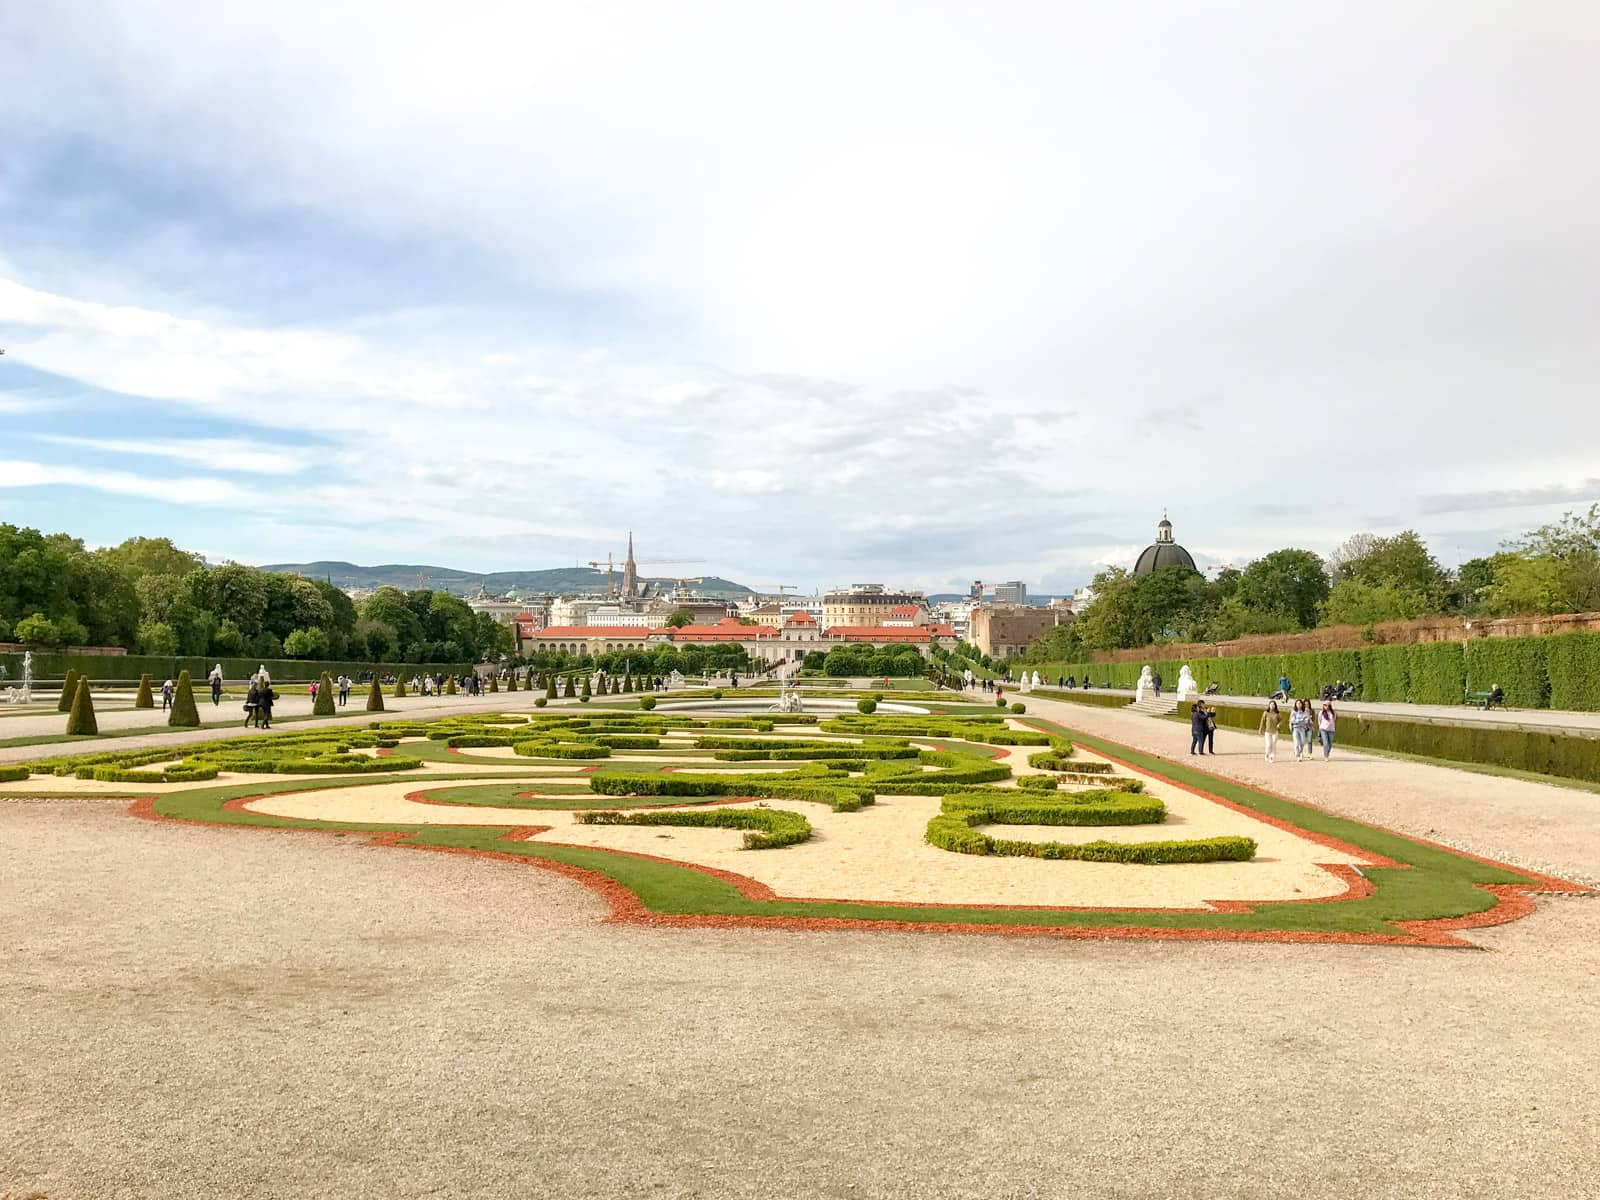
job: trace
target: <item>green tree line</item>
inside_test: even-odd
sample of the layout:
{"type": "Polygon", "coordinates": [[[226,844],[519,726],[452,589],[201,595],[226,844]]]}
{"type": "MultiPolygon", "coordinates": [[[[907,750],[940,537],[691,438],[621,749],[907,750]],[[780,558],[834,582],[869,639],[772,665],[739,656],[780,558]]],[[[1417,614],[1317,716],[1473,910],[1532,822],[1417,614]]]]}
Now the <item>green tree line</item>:
{"type": "Polygon", "coordinates": [[[1071,624],[1047,631],[1027,647],[1022,659],[1038,663],[1073,661],[1086,650],[1116,649],[1175,642],[1219,642],[1250,634],[1292,633],[1326,625],[1357,625],[1441,615],[1486,617],[1600,610],[1600,505],[1594,505],[1506,543],[1498,553],[1466,561],[1453,570],[1442,567],[1417,532],[1409,530],[1387,537],[1359,532],[1324,558],[1299,547],[1278,549],[1240,568],[1224,567],[1212,580],[1189,568],[1173,566],[1140,577],[1118,567],[1101,571],[1093,580],[1094,599],[1071,624]]]}
{"type": "Polygon", "coordinates": [[[445,592],[380,588],[359,605],[326,581],[268,572],[234,562],[210,567],[199,555],[179,549],[169,539],[134,537],[116,546],[90,550],[79,538],[0,523],[0,641],[14,641],[45,650],[87,645],[120,646],[139,654],[425,662],[474,662],[512,649],[511,631],[445,592]]]}

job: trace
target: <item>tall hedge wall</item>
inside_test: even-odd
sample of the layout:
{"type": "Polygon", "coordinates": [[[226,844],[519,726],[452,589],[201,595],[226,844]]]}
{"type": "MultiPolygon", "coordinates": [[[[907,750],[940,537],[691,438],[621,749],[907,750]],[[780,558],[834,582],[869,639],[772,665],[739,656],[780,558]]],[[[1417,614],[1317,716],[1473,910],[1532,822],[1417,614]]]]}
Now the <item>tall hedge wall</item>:
{"type": "MultiPolygon", "coordinates": [[[[353,661],[271,660],[236,658],[166,657],[134,655],[97,655],[34,653],[33,672],[35,680],[59,680],[70,667],[97,681],[124,682],[135,686],[141,674],[148,673],[155,679],[175,678],[180,671],[187,668],[194,679],[204,679],[220,660],[226,679],[237,683],[248,679],[263,664],[276,682],[315,681],[324,670],[333,676],[343,673],[355,677],[365,670],[411,674],[423,671],[452,673],[471,670],[470,664],[429,664],[365,663],[353,661]]],[[[0,653],[0,665],[7,667],[7,684],[18,682],[22,676],[22,655],[0,653]]]]}
{"type": "MultiPolygon", "coordinates": [[[[1600,783],[1600,739],[1535,730],[1448,725],[1362,716],[1342,711],[1337,720],[1336,745],[1394,751],[1466,763],[1480,763],[1600,783]]],[[[1254,708],[1214,706],[1218,725],[1256,733],[1261,712],[1254,708]]],[[[1187,722],[1191,704],[1180,704],[1176,717],[1187,722]]],[[[1287,712],[1281,715],[1286,728],[1287,712]]]]}
{"type": "Polygon", "coordinates": [[[1548,703],[1552,709],[1600,711],[1600,633],[1578,633],[1549,639],[1546,657],[1547,676],[1550,688],[1548,703]]]}
{"type": "MultiPolygon", "coordinates": [[[[1357,685],[1356,698],[1366,701],[1446,705],[1461,704],[1469,692],[1487,691],[1496,682],[1503,687],[1510,707],[1600,711],[1600,633],[1570,633],[1543,637],[1474,639],[1465,644],[1449,642],[1230,658],[1187,660],[1202,692],[1214,681],[1226,695],[1263,697],[1276,690],[1280,673],[1289,675],[1296,696],[1316,696],[1323,686],[1342,680],[1357,685]]],[[[1052,685],[1059,676],[1090,677],[1098,688],[1134,688],[1142,663],[1076,663],[1041,664],[1037,669],[1052,685]]],[[[1174,691],[1184,662],[1156,657],[1161,647],[1153,647],[1149,665],[1163,676],[1164,688],[1174,691]]]]}
{"type": "Polygon", "coordinates": [[[1508,707],[1539,708],[1548,706],[1549,684],[1547,677],[1547,639],[1542,638],[1479,639],[1468,644],[1465,658],[1467,691],[1485,691],[1497,682],[1504,688],[1508,707]]]}

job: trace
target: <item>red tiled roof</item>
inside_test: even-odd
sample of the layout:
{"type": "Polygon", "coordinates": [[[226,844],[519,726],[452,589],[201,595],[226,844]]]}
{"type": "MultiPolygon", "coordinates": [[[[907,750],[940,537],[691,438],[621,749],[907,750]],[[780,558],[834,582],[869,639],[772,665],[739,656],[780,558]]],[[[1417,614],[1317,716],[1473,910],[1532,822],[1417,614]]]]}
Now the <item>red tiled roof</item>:
{"type": "Polygon", "coordinates": [[[818,622],[809,613],[803,610],[799,610],[790,615],[784,622],[785,625],[810,625],[815,626],[818,622]]]}
{"type": "Polygon", "coordinates": [[[932,639],[927,626],[907,627],[865,626],[832,626],[825,631],[829,637],[839,637],[848,641],[925,642],[932,639]]]}
{"type": "Polygon", "coordinates": [[[931,624],[926,627],[932,637],[955,637],[953,626],[946,624],[931,624]]]}
{"type": "Polygon", "coordinates": [[[550,626],[539,631],[533,636],[541,638],[558,638],[576,640],[587,638],[612,638],[619,637],[642,638],[661,634],[668,631],[640,626],[586,626],[550,626]]]}
{"type": "Polygon", "coordinates": [[[917,605],[897,605],[889,609],[889,615],[896,617],[914,617],[919,610],[917,605]]]}
{"type": "Polygon", "coordinates": [[[665,631],[676,641],[722,641],[745,640],[752,638],[769,638],[781,636],[778,629],[769,626],[745,625],[736,617],[725,617],[714,625],[688,625],[665,631]]]}

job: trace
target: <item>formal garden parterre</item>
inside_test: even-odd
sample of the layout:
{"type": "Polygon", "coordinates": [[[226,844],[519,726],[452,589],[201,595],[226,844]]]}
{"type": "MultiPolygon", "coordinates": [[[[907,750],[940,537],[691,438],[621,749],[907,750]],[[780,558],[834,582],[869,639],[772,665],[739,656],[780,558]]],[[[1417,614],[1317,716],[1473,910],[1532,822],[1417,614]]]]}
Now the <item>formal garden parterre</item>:
{"type": "Polygon", "coordinates": [[[1526,916],[1538,891],[1583,890],[1558,879],[1487,862],[1022,715],[933,704],[925,714],[797,714],[588,708],[517,714],[470,714],[430,721],[398,719],[182,746],[39,759],[6,772],[0,794],[128,797],[139,817],[230,826],[362,834],[392,846],[487,855],[568,874],[607,897],[613,919],[665,925],[952,930],[1083,937],[1136,937],[1464,945],[1454,931],[1526,916]]]}

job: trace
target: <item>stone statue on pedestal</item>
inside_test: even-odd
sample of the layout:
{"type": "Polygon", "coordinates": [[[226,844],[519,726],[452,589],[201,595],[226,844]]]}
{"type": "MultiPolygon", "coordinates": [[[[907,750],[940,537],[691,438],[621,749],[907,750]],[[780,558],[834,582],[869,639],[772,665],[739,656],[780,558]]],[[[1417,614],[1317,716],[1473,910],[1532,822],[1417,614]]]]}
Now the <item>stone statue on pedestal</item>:
{"type": "Polygon", "coordinates": [[[1177,697],[1180,701],[1194,699],[1198,694],[1198,688],[1190,667],[1186,664],[1181,667],[1179,680],[1177,686],[1177,697]]]}
{"type": "Polygon", "coordinates": [[[1154,690],[1154,684],[1152,670],[1149,665],[1143,665],[1136,684],[1136,695],[1135,702],[1137,703],[1143,700],[1147,691],[1153,694],[1154,690]]]}

